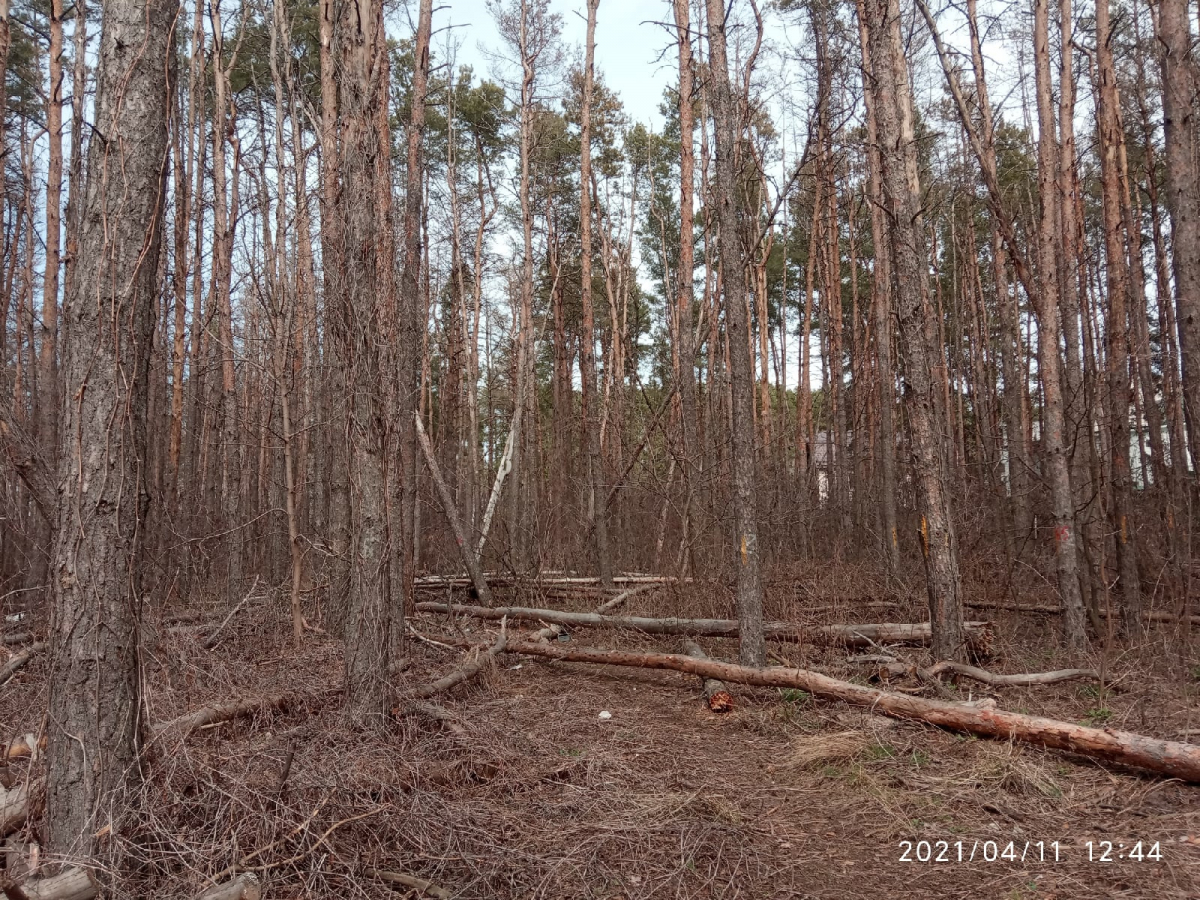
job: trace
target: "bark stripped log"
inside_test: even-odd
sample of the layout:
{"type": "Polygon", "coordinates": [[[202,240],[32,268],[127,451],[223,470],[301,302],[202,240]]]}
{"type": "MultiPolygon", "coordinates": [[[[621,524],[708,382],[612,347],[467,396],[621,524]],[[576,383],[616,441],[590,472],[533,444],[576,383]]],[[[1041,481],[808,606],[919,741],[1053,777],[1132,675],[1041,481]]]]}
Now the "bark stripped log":
{"type": "Polygon", "coordinates": [[[29,800],[42,786],[41,780],[30,783],[24,783],[7,790],[0,790],[0,837],[4,837],[14,832],[23,825],[28,814],[29,800]]]}
{"type": "Polygon", "coordinates": [[[1102,681],[1100,673],[1091,669],[1075,669],[1059,670],[1037,673],[996,674],[981,668],[951,661],[941,661],[922,671],[928,676],[936,677],[944,673],[950,673],[992,686],[1024,686],[1049,685],[1069,681],[1083,680],[1102,681]]]}
{"type": "Polygon", "coordinates": [[[836,700],[860,706],[893,718],[925,722],[949,730],[991,738],[1021,742],[1142,769],[1193,783],[1200,783],[1200,746],[1106,728],[1094,728],[977,705],[925,699],[861,686],[802,669],[775,668],[759,669],[671,654],[641,653],[510,641],[507,652],[574,662],[672,670],[702,677],[717,678],[732,683],[803,690],[818,698],[836,700]]]}
{"type": "MultiPolygon", "coordinates": [[[[622,628],[657,634],[720,637],[738,636],[738,621],[722,619],[691,619],[614,616],[519,607],[487,608],[469,605],[423,602],[416,605],[417,612],[444,612],[486,619],[508,618],[513,620],[538,621],[569,626],[622,628]]],[[[781,641],[838,645],[852,648],[892,643],[925,645],[931,640],[930,624],[885,623],[823,626],[808,626],[792,623],[770,622],[763,625],[765,637],[781,641]]],[[[965,622],[962,629],[972,651],[979,655],[988,655],[994,638],[994,628],[990,622],[965,622]]]]}
{"type": "MultiPolygon", "coordinates": [[[[733,701],[732,696],[723,682],[715,678],[701,676],[703,696],[711,712],[722,713],[733,711],[733,701]]],[[[690,639],[686,639],[683,643],[686,654],[692,658],[706,661],[710,659],[698,644],[690,639]]]]}
{"type": "Polygon", "coordinates": [[[363,871],[367,876],[415,890],[418,896],[427,896],[435,898],[446,898],[446,900],[452,896],[449,891],[425,879],[406,873],[368,868],[363,871]]]}
{"type": "Polygon", "coordinates": [[[176,736],[180,741],[202,727],[251,716],[260,712],[286,709],[300,702],[302,695],[292,694],[276,695],[278,696],[239,700],[213,704],[152,727],[151,743],[157,741],[168,735],[176,736]]]}
{"type": "Polygon", "coordinates": [[[195,900],[260,900],[262,893],[261,885],[258,876],[251,872],[239,875],[227,882],[213,886],[196,896],[195,900]]]}
{"type": "Polygon", "coordinates": [[[445,692],[462,683],[476,677],[488,663],[504,650],[507,643],[507,631],[502,619],[501,633],[492,646],[447,675],[433,682],[406,693],[401,700],[424,700],[445,692]]]}
{"type": "Polygon", "coordinates": [[[80,868],[70,868],[55,876],[31,880],[22,884],[15,890],[9,893],[10,897],[20,896],[30,900],[92,900],[99,894],[99,886],[90,871],[80,868]]]}
{"type": "Polygon", "coordinates": [[[11,658],[0,670],[0,684],[7,682],[12,676],[26,665],[38,654],[48,649],[49,645],[45,642],[39,642],[32,645],[25,650],[11,658]]]}
{"type": "Polygon", "coordinates": [[[416,435],[436,488],[444,513],[453,533],[462,560],[469,573],[478,598],[487,606],[492,606],[491,593],[486,579],[483,574],[478,558],[469,545],[459,517],[453,496],[442,474],[419,413],[414,415],[416,435]]]}

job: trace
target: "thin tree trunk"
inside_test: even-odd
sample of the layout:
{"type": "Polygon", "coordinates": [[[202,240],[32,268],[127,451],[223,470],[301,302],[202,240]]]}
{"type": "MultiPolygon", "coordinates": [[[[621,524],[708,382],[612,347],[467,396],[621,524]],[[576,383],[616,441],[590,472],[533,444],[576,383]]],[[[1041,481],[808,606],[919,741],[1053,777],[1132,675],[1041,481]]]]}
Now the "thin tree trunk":
{"type": "Polygon", "coordinates": [[[1121,197],[1124,190],[1120,162],[1125,147],[1112,46],[1112,28],[1107,0],[1100,0],[1096,5],[1096,75],[1097,111],[1108,306],[1105,322],[1108,354],[1106,360],[1112,471],[1111,487],[1113,499],[1110,515],[1116,539],[1118,572],[1124,629],[1131,630],[1141,627],[1142,606],[1132,506],[1130,458],[1132,452],[1129,413],[1131,404],[1130,307],[1133,297],[1130,284],[1130,236],[1123,213],[1121,197]]]}
{"type": "MultiPolygon", "coordinates": [[[[691,516],[694,469],[699,474],[698,466],[702,458],[697,436],[698,399],[695,372],[695,347],[692,309],[694,305],[694,159],[695,105],[694,67],[691,45],[690,0],[673,0],[679,71],[680,185],[680,240],[675,317],[677,349],[679,359],[678,392],[680,403],[682,446],[680,473],[685,501],[683,520],[684,540],[690,540],[694,532],[691,516]]],[[[690,562],[690,547],[684,563],[690,562]]]]}
{"type": "Polygon", "coordinates": [[[749,325],[746,304],[746,275],[744,261],[738,245],[737,144],[740,135],[727,61],[725,8],[722,0],[706,0],[716,153],[717,184],[713,201],[717,206],[720,260],[724,290],[732,401],[732,453],[735,521],[734,529],[737,576],[737,606],[741,660],[744,665],[761,666],[766,662],[762,625],[762,590],[757,529],[756,475],[753,410],[753,376],[749,345],[749,325]]]}
{"type": "Polygon", "coordinates": [[[596,405],[595,342],[592,279],[592,238],[591,115],[596,18],[599,0],[587,0],[587,24],[581,112],[580,197],[580,247],[582,324],[580,338],[580,372],[582,387],[582,415],[592,495],[592,532],[599,577],[603,586],[611,588],[613,575],[608,543],[607,487],[605,481],[596,405]]]}
{"type": "Polygon", "coordinates": [[[1190,0],[1158,0],[1157,36],[1162,49],[1163,117],[1165,140],[1167,204],[1171,219],[1173,240],[1172,268],[1174,279],[1185,416],[1191,453],[1196,454],[1200,445],[1200,148],[1197,133],[1197,97],[1200,92],[1200,69],[1195,58],[1190,0]]]}
{"type": "MultiPolygon", "coordinates": [[[[892,316],[890,263],[883,209],[880,152],[874,92],[864,90],[866,117],[872,244],[874,248],[872,320],[878,369],[879,427],[878,461],[879,465],[880,519],[884,553],[889,574],[894,578],[898,572],[900,561],[896,504],[896,448],[894,419],[895,397],[895,378],[892,354],[892,316]]],[[[866,29],[863,0],[856,0],[862,64],[866,79],[873,79],[869,37],[866,29]]],[[[801,369],[802,381],[807,374],[801,369]]]]}
{"type": "Polygon", "coordinates": [[[1078,553],[1070,472],[1064,438],[1064,418],[1060,373],[1056,255],[1059,251],[1056,176],[1059,157],[1057,146],[1050,68],[1048,0],[1034,0],[1034,60],[1039,131],[1038,154],[1038,175],[1040,214],[1037,236],[1040,284],[1036,299],[1039,324],[1039,370],[1044,394],[1041,448],[1051,490],[1054,524],[1054,542],[1059,591],[1064,610],[1063,625],[1065,642],[1072,651],[1083,651],[1087,645],[1086,625],[1077,569],[1078,553]]]}

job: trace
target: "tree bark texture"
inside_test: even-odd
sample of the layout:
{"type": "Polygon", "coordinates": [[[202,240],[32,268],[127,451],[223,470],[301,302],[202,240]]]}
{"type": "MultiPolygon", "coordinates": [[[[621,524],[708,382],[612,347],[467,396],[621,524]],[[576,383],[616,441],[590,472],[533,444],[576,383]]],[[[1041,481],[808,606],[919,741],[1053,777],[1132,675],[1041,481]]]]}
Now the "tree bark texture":
{"type": "Polygon", "coordinates": [[[89,145],[76,280],[64,304],[57,527],[53,563],[47,815],[50,852],[87,859],[97,850],[96,833],[106,825],[120,828],[134,780],[142,711],[139,687],[138,627],[141,599],[143,528],[149,498],[146,471],[147,384],[154,316],[157,266],[163,217],[173,23],[178,9],[177,0],[113,0],[103,6],[94,129],[89,145]]]}

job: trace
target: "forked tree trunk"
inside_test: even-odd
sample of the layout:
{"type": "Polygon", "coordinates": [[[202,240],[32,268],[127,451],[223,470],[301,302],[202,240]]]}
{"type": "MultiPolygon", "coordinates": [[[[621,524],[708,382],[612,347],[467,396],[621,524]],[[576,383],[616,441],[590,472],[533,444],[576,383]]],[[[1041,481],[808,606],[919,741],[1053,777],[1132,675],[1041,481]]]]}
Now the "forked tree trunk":
{"type": "Polygon", "coordinates": [[[147,385],[156,292],[156,266],[163,217],[172,26],[179,8],[175,0],[113,0],[104,4],[95,105],[95,133],[90,145],[75,283],[65,302],[58,517],[52,576],[52,642],[54,658],[50,687],[47,812],[50,852],[87,859],[97,850],[97,834],[108,823],[117,831],[135,779],[141,713],[138,641],[142,531],[149,498],[145,477],[147,385]]]}

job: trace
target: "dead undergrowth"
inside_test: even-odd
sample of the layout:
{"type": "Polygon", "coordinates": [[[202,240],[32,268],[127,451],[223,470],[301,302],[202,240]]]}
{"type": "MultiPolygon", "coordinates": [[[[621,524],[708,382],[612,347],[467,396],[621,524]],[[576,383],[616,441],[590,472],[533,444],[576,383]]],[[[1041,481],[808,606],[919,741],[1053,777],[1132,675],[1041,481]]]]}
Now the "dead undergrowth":
{"type": "MultiPolygon", "coordinates": [[[[223,872],[258,870],[268,898],[385,898],[419,894],[373,877],[373,868],[423,877],[460,898],[754,898],[821,897],[1186,898],[1200,896],[1200,794],[1196,788],[1015,745],[970,739],[816,701],[800,692],[735,687],[735,712],[712,715],[701,700],[699,681],[676,673],[595,667],[502,655],[481,677],[440,699],[466,734],[407,717],[380,731],[347,730],[331,687],[341,682],[340,646],[320,632],[295,651],[281,599],[264,596],[231,622],[214,650],[202,649],[204,630],[172,630],[161,614],[146,636],[145,679],[149,718],[157,723],[214,701],[298,691],[311,698],[283,711],[202,729],[183,740],[164,740],[148,757],[138,820],[109,839],[116,897],[191,897],[223,872]],[[901,862],[902,842],[940,841],[952,847],[1024,848],[1042,842],[1047,859],[1004,860],[901,862]],[[1160,845],[1162,860],[1088,862],[1087,841],[1097,843],[1160,845]]],[[[965,697],[992,696],[1005,708],[1178,739],[1200,734],[1200,660],[1167,630],[1154,630],[1143,643],[1088,660],[1116,687],[1076,684],[991,690],[966,682],[948,689],[965,697]]],[[[808,592],[775,588],[767,612],[771,618],[827,622],[919,620],[920,608],[902,597],[895,608],[856,612],[856,599],[819,584],[808,592]]],[[[1052,637],[1056,622],[998,611],[1000,642],[990,668],[1003,672],[1043,670],[1063,664],[1052,637]]],[[[46,704],[44,659],[0,689],[0,726],[5,737],[39,730],[46,704]]],[[[641,593],[627,602],[631,614],[725,615],[731,599],[720,591],[683,586],[641,593]]],[[[427,683],[457,665],[459,652],[411,639],[405,649],[405,684],[427,683]]],[[[788,661],[856,681],[870,673],[841,651],[790,645],[778,649],[788,661]]],[[[420,632],[489,642],[495,632],[476,622],[427,615],[412,620],[420,632]]],[[[601,646],[677,650],[671,639],[581,630],[568,639],[601,646]]],[[[595,596],[548,600],[542,593],[507,591],[497,601],[589,610],[595,596]]],[[[733,643],[713,639],[704,646],[713,657],[736,657],[733,643]]],[[[12,763],[12,778],[40,775],[42,761],[12,763]]]]}

